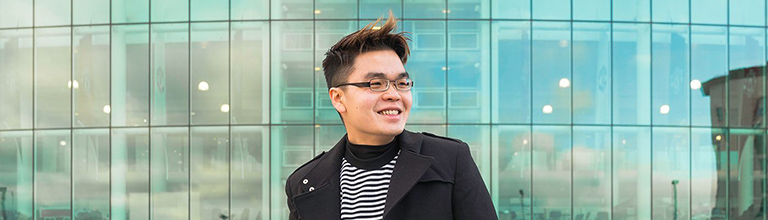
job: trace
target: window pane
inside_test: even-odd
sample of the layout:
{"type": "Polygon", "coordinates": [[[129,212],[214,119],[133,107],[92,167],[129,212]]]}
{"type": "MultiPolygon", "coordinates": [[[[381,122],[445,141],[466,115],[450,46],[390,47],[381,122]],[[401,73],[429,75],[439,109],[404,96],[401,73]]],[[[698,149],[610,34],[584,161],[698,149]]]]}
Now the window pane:
{"type": "Polygon", "coordinates": [[[652,0],[652,10],[653,22],[664,22],[687,23],[689,20],[689,0],[652,0]]]}
{"type": "MultiPolygon", "coordinates": [[[[761,215],[759,210],[765,210],[766,205],[764,201],[765,187],[765,179],[764,175],[767,171],[764,167],[766,163],[765,158],[765,136],[763,130],[731,129],[729,133],[728,144],[729,170],[728,191],[730,213],[731,219],[743,219],[761,215]]],[[[722,197],[722,193],[717,196],[722,197]]]]}
{"type": "Polygon", "coordinates": [[[34,24],[36,27],[45,26],[72,25],[72,18],[71,14],[72,10],[71,5],[72,1],[50,0],[35,0],[34,3],[34,24]]]}
{"type": "Polygon", "coordinates": [[[728,0],[691,0],[691,22],[694,23],[719,24],[726,24],[728,21],[727,12],[728,14],[728,0]]]}
{"type": "Polygon", "coordinates": [[[314,16],[314,4],[313,0],[301,0],[279,1],[274,1],[274,0],[270,3],[271,7],[271,19],[312,19],[314,16]]]}
{"type": "Polygon", "coordinates": [[[190,0],[192,17],[190,18],[194,21],[207,20],[227,20],[229,17],[229,12],[230,8],[229,1],[220,1],[198,0],[190,0]]]}
{"type": "Polygon", "coordinates": [[[153,125],[181,125],[188,124],[191,113],[189,111],[189,84],[184,82],[189,82],[189,24],[158,24],[151,26],[152,32],[151,46],[152,84],[152,101],[151,105],[152,109],[151,113],[153,125]]]}
{"type": "Polygon", "coordinates": [[[229,116],[230,106],[228,98],[229,96],[229,68],[228,64],[229,60],[228,23],[197,23],[192,25],[191,42],[191,87],[195,89],[190,90],[191,110],[191,124],[227,124],[229,116]]]}
{"type": "Polygon", "coordinates": [[[31,27],[33,19],[33,0],[0,0],[0,28],[17,27],[31,27]]]}
{"type": "Polygon", "coordinates": [[[609,24],[593,23],[573,23],[573,54],[578,54],[573,57],[573,109],[573,122],[576,124],[611,124],[611,89],[612,85],[611,70],[611,32],[609,24]]]}
{"type": "Polygon", "coordinates": [[[573,154],[572,158],[573,170],[573,206],[574,212],[573,214],[578,220],[579,216],[584,216],[589,213],[595,213],[597,218],[606,217],[611,216],[612,209],[611,198],[611,186],[612,182],[611,175],[611,159],[612,155],[611,144],[611,129],[607,126],[573,126],[573,154]]]}
{"type": "Polygon", "coordinates": [[[691,103],[692,125],[711,126],[726,126],[726,110],[725,105],[725,91],[724,82],[719,86],[713,87],[711,82],[728,72],[727,65],[728,54],[727,35],[727,31],[726,27],[691,26],[691,80],[688,87],[691,89],[691,103]],[[715,107],[717,103],[722,103],[719,107],[715,107]],[[717,114],[724,114],[719,118],[717,114]],[[715,114],[713,118],[713,111],[715,114]]]}
{"type": "Polygon", "coordinates": [[[689,41],[688,26],[684,25],[653,25],[652,66],[652,77],[653,81],[652,90],[653,125],[689,125],[689,97],[690,89],[689,84],[690,80],[689,65],[689,41]]]}
{"type": "Polygon", "coordinates": [[[359,1],[353,0],[314,0],[315,8],[314,13],[316,19],[356,19],[358,16],[358,7],[359,1]]]}
{"type": "Polygon", "coordinates": [[[410,131],[413,132],[426,132],[442,136],[446,136],[447,130],[447,126],[445,125],[406,125],[405,129],[410,131]]]}
{"type": "Polygon", "coordinates": [[[175,21],[189,21],[189,0],[151,0],[151,18],[152,22],[175,21]]]}
{"type": "Polygon", "coordinates": [[[270,149],[271,153],[270,166],[270,181],[271,202],[270,219],[287,219],[289,214],[289,210],[286,204],[285,184],[288,177],[295,169],[312,159],[315,155],[313,148],[313,127],[307,126],[275,126],[271,128],[271,138],[270,149]]]}
{"type": "Polygon", "coordinates": [[[33,80],[32,29],[21,29],[19,30],[6,30],[0,31],[0,65],[0,104],[0,122],[0,129],[14,129],[33,128],[32,122],[33,80]]]}
{"type": "Polygon", "coordinates": [[[612,158],[613,182],[613,219],[651,219],[651,143],[650,141],[651,129],[647,127],[614,127],[613,134],[613,154],[612,158]]]}
{"type": "Polygon", "coordinates": [[[269,62],[270,58],[269,53],[269,36],[268,23],[264,22],[245,22],[241,23],[232,23],[230,53],[231,62],[230,67],[231,74],[230,85],[231,101],[230,110],[231,124],[249,124],[260,123],[264,124],[269,122],[269,62]]]}
{"type": "Polygon", "coordinates": [[[490,117],[490,61],[490,55],[489,28],[489,23],[484,21],[450,21],[448,25],[449,42],[447,75],[448,79],[448,117],[450,123],[462,122],[473,123],[489,123],[490,117]]]}
{"type": "MultiPolygon", "coordinates": [[[[190,204],[189,181],[190,158],[189,147],[189,128],[185,127],[167,127],[163,128],[151,128],[151,145],[150,160],[151,172],[150,176],[151,184],[151,219],[184,219],[188,218],[190,204]]],[[[196,202],[193,207],[200,207],[200,203],[196,202]]]]}
{"type": "Polygon", "coordinates": [[[402,7],[402,2],[399,0],[378,0],[376,1],[359,1],[359,9],[360,11],[359,18],[364,19],[376,19],[380,17],[385,19],[388,15],[388,11],[392,10],[393,14],[398,18],[403,18],[402,7]]]}
{"type": "Polygon", "coordinates": [[[191,209],[191,216],[200,216],[200,219],[219,219],[220,215],[231,216],[228,212],[229,202],[229,182],[230,154],[229,127],[223,126],[218,127],[191,127],[190,154],[190,160],[195,162],[190,164],[190,191],[191,201],[197,208],[191,209]]]}
{"type": "Polygon", "coordinates": [[[764,26],[766,21],[761,18],[764,18],[766,14],[765,10],[765,1],[761,0],[741,0],[737,1],[729,1],[730,5],[729,7],[730,11],[729,13],[730,17],[729,22],[733,25],[747,25],[764,26]]]}
{"type": "Polygon", "coordinates": [[[404,14],[403,17],[407,19],[414,18],[439,18],[441,19],[446,17],[446,14],[450,13],[450,11],[446,9],[446,0],[411,0],[407,1],[403,1],[404,14]]]}
{"type": "Polygon", "coordinates": [[[612,47],[613,61],[613,84],[612,96],[614,124],[645,125],[650,124],[650,101],[651,75],[650,77],[651,64],[650,47],[651,43],[650,34],[650,25],[644,24],[613,24],[613,43],[612,47]]]}
{"type": "MultiPolygon", "coordinates": [[[[138,1],[124,0],[112,0],[111,4],[112,10],[112,23],[128,23],[149,22],[149,6],[150,2],[145,0],[138,1]]],[[[155,11],[156,9],[152,10],[155,11]]]]}
{"type": "MultiPolygon", "coordinates": [[[[764,92],[765,94],[764,78],[758,77],[764,75],[765,58],[764,54],[765,48],[765,33],[762,28],[745,28],[731,27],[730,32],[730,41],[728,93],[728,125],[731,127],[764,127],[764,92]]],[[[725,103],[715,103],[720,105],[725,103]]]]}
{"type": "Polygon", "coordinates": [[[31,217],[33,214],[33,202],[32,198],[33,192],[33,178],[32,131],[18,131],[16,132],[0,132],[0,176],[4,177],[0,179],[0,184],[2,186],[0,193],[4,193],[11,196],[6,196],[6,211],[11,216],[18,215],[19,219],[31,217]]]}
{"type": "Polygon", "coordinates": [[[614,21],[650,21],[650,0],[620,0],[618,1],[612,1],[613,9],[612,15],[614,21]]]}
{"type": "Polygon", "coordinates": [[[653,214],[652,219],[666,219],[689,218],[690,190],[691,190],[690,171],[691,162],[689,140],[690,135],[689,128],[654,127],[652,137],[653,142],[652,151],[652,194],[653,214]],[[677,212],[676,214],[674,208],[677,203],[677,212]]]}
{"type": "Polygon", "coordinates": [[[492,87],[491,99],[492,123],[531,123],[531,49],[530,22],[493,22],[492,29],[491,51],[492,75],[491,81],[492,87]]]}
{"type": "Polygon", "coordinates": [[[343,125],[339,125],[323,126],[317,125],[315,128],[315,152],[320,153],[318,152],[328,151],[332,148],[343,138],[346,133],[345,127],[343,125]]]}
{"type": "MultiPolygon", "coordinates": [[[[357,30],[357,21],[316,21],[315,34],[316,49],[314,51],[315,60],[314,58],[315,89],[314,93],[316,102],[315,121],[318,123],[327,123],[342,124],[339,114],[333,106],[328,93],[328,88],[322,68],[322,62],[325,58],[325,53],[338,41],[349,34],[357,30]]],[[[368,21],[362,21],[361,24],[368,21]]]]}
{"type": "Polygon", "coordinates": [[[78,82],[79,86],[73,89],[73,109],[74,127],[108,126],[111,111],[110,102],[110,78],[109,73],[110,65],[109,61],[110,49],[110,38],[109,34],[110,30],[108,26],[85,26],[72,28],[74,32],[73,47],[73,75],[74,81],[78,82]]]}
{"type": "Polygon", "coordinates": [[[415,87],[411,91],[413,98],[413,103],[409,119],[410,123],[446,123],[446,104],[447,100],[446,93],[446,75],[447,71],[446,56],[446,45],[445,29],[446,22],[442,21],[404,21],[403,24],[404,31],[411,32],[413,40],[410,44],[411,55],[405,68],[409,73],[414,82],[415,87]]]}
{"type": "Polygon", "coordinates": [[[571,76],[571,52],[570,23],[540,22],[533,22],[533,50],[532,54],[533,64],[533,101],[533,123],[571,123],[571,90],[570,86],[571,76]]]}
{"type": "Polygon", "coordinates": [[[492,126],[492,156],[491,174],[496,181],[492,182],[491,191],[496,205],[497,213],[500,219],[532,219],[531,215],[531,158],[531,134],[529,126],[492,126]]]}
{"type": "Polygon", "coordinates": [[[590,20],[609,21],[611,14],[610,8],[611,4],[611,0],[573,0],[573,20],[590,20]]]}
{"type": "MultiPolygon", "coordinates": [[[[692,128],[691,141],[691,172],[692,182],[695,183],[691,193],[692,211],[691,215],[695,219],[704,217],[725,218],[727,210],[727,191],[738,187],[728,187],[728,156],[729,152],[728,147],[727,134],[725,130],[704,128],[692,128]]],[[[756,153],[763,151],[752,151],[756,153]]],[[[757,163],[758,159],[753,161],[757,163]]],[[[736,174],[737,171],[730,175],[736,174]]],[[[737,170],[735,166],[733,170],[737,170]]],[[[732,161],[735,163],[739,161],[732,161]]]]}
{"type": "Polygon", "coordinates": [[[52,218],[59,218],[70,217],[71,213],[71,162],[71,151],[70,130],[44,130],[35,132],[34,155],[35,153],[34,194],[35,219],[52,218]]]}
{"type": "Polygon", "coordinates": [[[111,44],[112,42],[111,55],[111,122],[113,126],[144,126],[148,125],[149,113],[150,87],[149,78],[149,56],[150,52],[149,41],[149,25],[121,25],[123,26],[112,26],[111,44]]]}
{"type": "Polygon", "coordinates": [[[110,204],[110,135],[108,129],[80,129],[73,131],[73,149],[72,171],[74,199],[73,208],[74,211],[73,216],[77,218],[92,217],[90,218],[103,218],[109,216],[110,204]]]}
{"type": "Polygon", "coordinates": [[[490,0],[467,0],[465,1],[448,1],[448,18],[481,19],[490,19],[490,0]]]}
{"type": "Polygon", "coordinates": [[[71,81],[71,32],[69,27],[65,28],[56,28],[36,29],[35,40],[35,65],[34,69],[35,73],[35,104],[34,108],[35,114],[35,127],[40,128],[62,128],[71,126],[71,95],[73,88],[79,88],[81,83],[71,81]]]}
{"type": "Polygon", "coordinates": [[[491,9],[492,13],[492,18],[497,19],[528,19],[532,16],[530,14],[531,10],[530,5],[530,0],[508,0],[506,1],[491,1],[492,3],[491,9]]]}
{"type": "Polygon", "coordinates": [[[237,126],[231,128],[232,132],[231,137],[232,141],[230,179],[230,192],[231,214],[233,218],[237,218],[245,220],[252,220],[268,218],[269,204],[269,172],[270,164],[268,164],[269,158],[269,127],[243,127],[237,126]]]}
{"type": "Polygon", "coordinates": [[[534,202],[531,206],[533,215],[535,219],[545,218],[545,216],[570,216],[572,203],[571,192],[572,187],[571,170],[571,148],[571,127],[567,126],[534,126],[532,138],[532,190],[531,195],[534,202]]]}
{"type": "Polygon", "coordinates": [[[448,137],[457,138],[465,142],[469,145],[470,153],[480,172],[486,185],[486,189],[490,189],[491,162],[490,153],[491,153],[490,126],[484,125],[473,126],[461,125],[448,126],[448,137]]]}
{"type": "Polygon", "coordinates": [[[231,7],[230,5],[231,14],[230,18],[233,20],[241,20],[264,19],[269,19],[269,0],[230,0],[231,7]]]}
{"type": "Polygon", "coordinates": [[[72,6],[73,20],[73,24],[104,24],[109,23],[110,13],[110,1],[98,0],[72,0],[73,8],[72,6]]]}
{"type": "Polygon", "coordinates": [[[313,21],[286,21],[284,22],[272,22],[271,51],[271,102],[272,123],[313,123],[313,75],[314,71],[313,62],[313,21]]]}
{"type": "Polygon", "coordinates": [[[533,19],[541,19],[545,20],[548,19],[567,20],[571,20],[571,2],[568,0],[532,0],[533,15],[533,19]]]}
{"type": "Polygon", "coordinates": [[[111,219],[149,219],[149,200],[150,155],[149,130],[145,128],[112,129],[111,140],[111,193],[111,219]]]}

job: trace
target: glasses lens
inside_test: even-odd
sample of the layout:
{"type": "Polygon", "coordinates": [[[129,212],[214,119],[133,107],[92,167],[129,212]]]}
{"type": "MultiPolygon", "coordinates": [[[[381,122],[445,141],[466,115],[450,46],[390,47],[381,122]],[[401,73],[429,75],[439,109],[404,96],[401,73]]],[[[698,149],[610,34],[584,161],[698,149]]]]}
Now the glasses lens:
{"type": "Polygon", "coordinates": [[[396,82],[397,89],[400,90],[410,90],[412,86],[412,81],[409,79],[398,79],[396,82]]]}
{"type": "Polygon", "coordinates": [[[373,91],[382,91],[386,90],[388,82],[386,79],[372,79],[370,82],[370,89],[373,91]]]}

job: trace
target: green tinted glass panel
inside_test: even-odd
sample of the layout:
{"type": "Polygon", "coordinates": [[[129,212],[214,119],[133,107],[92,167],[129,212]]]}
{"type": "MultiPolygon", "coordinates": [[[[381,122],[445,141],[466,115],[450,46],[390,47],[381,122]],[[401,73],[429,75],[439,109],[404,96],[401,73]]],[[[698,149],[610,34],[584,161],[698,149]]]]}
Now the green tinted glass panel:
{"type": "Polygon", "coordinates": [[[31,131],[16,131],[14,132],[0,132],[0,186],[0,196],[4,196],[5,207],[7,212],[13,217],[16,213],[19,218],[30,218],[33,214],[33,166],[33,143],[31,131]]]}
{"type": "Polygon", "coordinates": [[[73,127],[81,127],[108,126],[111,111],[110,100],[110,77],[109,73],[110,65],[109,61],[110,49],[110,28],[107,26],[85,26],[73,28],[73,77],[74,81],[78,82],[79,86],[73,90],[73,127]]]}
{"type": "Polygon", "coordinates": [[[110,211],[110,134],[108,129],[78,129],[73,131],[72,167],[73,205],[73,215],[76,218],[103,218],[108,216],[110,211]]]}
{"type": "Polygon", "coordinates": [[[9,129],[32,128],[32,116],[33,94],[33,82],[32,29],[20,29],[18,30],[6,30],[0,31],[0,42],[6,42],[0,49],[0,65],[0,104],[0,122],[0,129],[9,129]]]}
{"type": "Polygon", "coordinates": [[[191,110],[190,109],[191,124],[227,124],[231,107],[229,100],[229,71],[228,67],[229,61],[229,36],[228,23],[200,23],[192,25],[191,37],[190,60],[190,74],[191,88],[190,92],[191,110]]]}
{"type": "Polygon", "coordinates": [[[35,64],[34,69],[35,101],[36,105],[34,106],[35,116],[34,120],[36,128],[62,128],[71,126],[72,113],[70,108],[71,106],[71,95],[73,90],[80,88],[81,82],[71,80],[71,45],[70,28],[46,28],[35,30],[35,64]]]}

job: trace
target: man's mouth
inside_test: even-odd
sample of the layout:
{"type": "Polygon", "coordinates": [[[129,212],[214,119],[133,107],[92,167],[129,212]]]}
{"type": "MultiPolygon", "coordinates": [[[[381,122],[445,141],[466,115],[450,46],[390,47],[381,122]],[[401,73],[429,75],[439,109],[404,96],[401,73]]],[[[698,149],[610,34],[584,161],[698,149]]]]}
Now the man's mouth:
{"type": "Polygon", "coordinates": [[[400,111],[396,110],[382,110],[384,111],[379,111],[378,114],[383,115],[396,115],[400,114],[400,111]]]}

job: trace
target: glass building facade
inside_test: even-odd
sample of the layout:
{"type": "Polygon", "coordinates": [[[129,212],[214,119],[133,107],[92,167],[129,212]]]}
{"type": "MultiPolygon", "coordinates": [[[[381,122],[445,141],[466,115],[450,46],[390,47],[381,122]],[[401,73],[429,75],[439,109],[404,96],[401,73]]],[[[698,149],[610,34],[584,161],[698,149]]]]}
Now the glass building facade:
{"type": "Polygon", "coordinates": [[[413,108],[407,129],[459,138],[468,143],[502,219],[766,219],[766,123],[765,118],[766,0],[188,0],[0,0],[0,219],[221,219],[286,219],[284,182],[292,170],[335,144],[346,131],[329,100],[321,66],[324,52],[336,41],[392,10],[401,21],[399,30],[411,32],[411,57],[406,67],[415,82],[413,108]]]}

